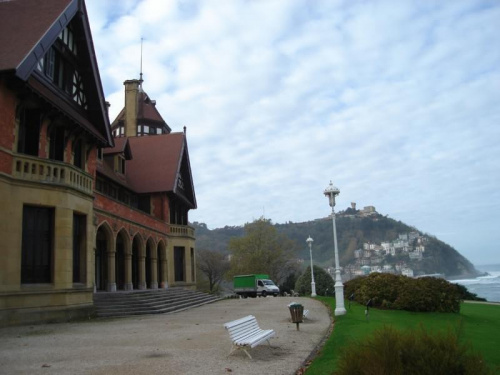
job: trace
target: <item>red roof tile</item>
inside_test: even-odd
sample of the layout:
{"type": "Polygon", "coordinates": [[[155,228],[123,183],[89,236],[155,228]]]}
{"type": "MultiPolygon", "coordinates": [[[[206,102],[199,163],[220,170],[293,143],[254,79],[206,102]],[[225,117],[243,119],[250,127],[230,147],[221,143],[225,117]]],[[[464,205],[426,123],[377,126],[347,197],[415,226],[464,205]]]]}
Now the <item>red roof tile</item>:
{"type": "Polygon", "coordinates": [[[136,193],[148,193],[174,191],[177,175],[179,171],[185,145],[185,137],[184,133],[172,133],[170,134],[129,138],[128,137],[134,158],[127,162],[126,172],[128,183],[136,193]]]}
{"type": "Polygon", "coordinates": [[[11,0],[0,2],[0,71],[7,70],[16,70],[25,58],[42,39],[52,25],[61,15],[73,0],[11,0]]]}
{"type": "Polygon", "coordinates": [[[127,188],[128,189],[133,191],[132,187],[129,186],[124,175],[115,172],[112,167],[108,165],[109,164],[104,161],[103,161],[97,164],[97,171],[117,183],[127,188]]]}
{"type": "Polygon", "coordinates": [[[160,114],[156,107],[145,92],[141,92],[139,95],[138,118],[138,120],[147,120],[155,122],[160,122],[164,124],[166,123],[160,114]]]}
{"type": "Polygon", "coordinates": [[[120,153],[124,153],[125,155],[126,160],[129,160],[133,158],[130,147],[129,142],[128,143],[129,138],[123,137],[117,137],[119,138],[114,138],[115,147],[107,148],[103,149],[103,153],[104,155],[120,153]]]}

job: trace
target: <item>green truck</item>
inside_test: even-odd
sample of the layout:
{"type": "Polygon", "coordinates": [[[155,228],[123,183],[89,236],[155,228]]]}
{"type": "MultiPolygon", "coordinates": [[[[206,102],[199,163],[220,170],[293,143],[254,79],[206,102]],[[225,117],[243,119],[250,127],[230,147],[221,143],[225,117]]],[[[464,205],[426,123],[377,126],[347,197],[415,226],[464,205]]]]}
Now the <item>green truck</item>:
{"type": "Polygon", "coordinates": [[[236,294],[242,296],[243,298],[260,296],[265,297],[268,295],[278,296],[280,292],[279,288],[275,285],[273,281],[269,279],[269,276],[265,274],[254,274],[250,275],[239,275],[234,277],[234,290],[236,294]]]}

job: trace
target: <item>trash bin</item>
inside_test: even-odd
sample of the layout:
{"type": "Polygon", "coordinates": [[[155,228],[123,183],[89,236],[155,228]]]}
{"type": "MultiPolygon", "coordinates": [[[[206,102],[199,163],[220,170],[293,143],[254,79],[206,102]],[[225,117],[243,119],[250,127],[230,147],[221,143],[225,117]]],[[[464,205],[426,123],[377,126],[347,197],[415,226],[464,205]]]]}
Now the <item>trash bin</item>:
{"type": "Polygon", "coordinates": [[[299,329],[299,323],[303,323],[303,311],[304,309],[302,305],[297,303],[293,303],[289,305],[289,308],[291,316],[292,323],[296,323],[296,327],[298,331],[299,329]]]}

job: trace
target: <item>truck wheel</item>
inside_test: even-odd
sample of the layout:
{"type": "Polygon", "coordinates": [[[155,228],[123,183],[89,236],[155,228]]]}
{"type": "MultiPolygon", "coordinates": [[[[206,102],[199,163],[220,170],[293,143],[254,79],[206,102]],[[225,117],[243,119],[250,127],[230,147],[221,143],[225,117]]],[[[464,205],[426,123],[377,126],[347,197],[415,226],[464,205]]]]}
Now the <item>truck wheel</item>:
{"type": "Polygon", "coordinates": [[[244,293],[240,296],[242,296],[242,298],[246,299],[248,296],[246,293],[244,293]]]}
{"type": "Polygon", "coordinates": [[[276,297],[279,295],[277,294],[275,294],[272,296],[276,297]]]}
{"type": "Polygon", "coordinates": [[[262,297],[266,297],[267,294],[266,291],[262,291],[261,295],[262,297]]]}

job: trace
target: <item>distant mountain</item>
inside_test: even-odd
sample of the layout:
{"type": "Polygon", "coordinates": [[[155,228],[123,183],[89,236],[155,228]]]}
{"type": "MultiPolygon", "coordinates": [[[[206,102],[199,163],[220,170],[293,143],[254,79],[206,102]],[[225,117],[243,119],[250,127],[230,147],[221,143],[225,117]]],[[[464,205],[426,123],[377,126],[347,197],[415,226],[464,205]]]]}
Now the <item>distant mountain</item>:
{"type": "MultiPolygon", "coordinates": [[[[452,247],[433,236],[425,234],[403,223],[379,214],[374,211],[367,213],[349,208],[336,214],[336,225],[340,262],[342,266],[353,272],[367,265],[375,269],[384,267],[399,272],[403,269],[409,269],[416,275],[441,273],[447,277],[466,276],[474,276],[480,274],[468,260],[452,247]]],[[[309,250],[305,241],[309,235],[313,238],[313,257],[315,264],[328,268],[334,266],[333,233],[331,217],[299,223],[274,224],[277,230],[296,242],[297,258],[304,260],[305,266],[309,260],[309,250]]],[[[227,246],[230,238],[244,236],[244,227],[227,227],[210,230],[204,223],[195,223],[197,248],[214,250],[227,253],[227,246]]]]}

